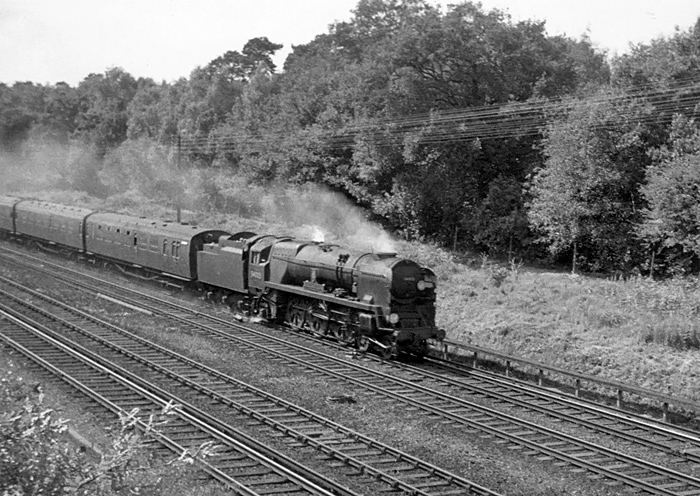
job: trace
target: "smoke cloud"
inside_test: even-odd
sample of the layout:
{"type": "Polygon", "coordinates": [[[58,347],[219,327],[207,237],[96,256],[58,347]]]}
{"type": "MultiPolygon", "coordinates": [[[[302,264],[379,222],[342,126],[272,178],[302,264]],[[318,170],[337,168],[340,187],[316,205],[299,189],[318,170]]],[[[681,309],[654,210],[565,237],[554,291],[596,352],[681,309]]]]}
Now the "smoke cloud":
{"type": "Polygon", "coordinates": [[[0,174],[2,178],[0,182],[0,193],[7,194],[18,191],[38,191],[53,188],[62,182],[61,170],[65,155],[65,151],[60,146],[48,144],[42,147],[22,150],[18,152],[10,152],[4,151],[0,152],[0,174]]]}
{"type": "Polygon", "coordinates": [[[295,235],[308,239],[338,244],[359,250],[374,252],[395,252],[396,241],[378,224],[368,220],[366,212],[356,206],[341,194],[318,185],[309,184],[293,189],[278,190],[266,203],[266,216],[280,219],[283,223],[293,226],[301,226],[295,235]]]}
{"type": "Polygon", "coordinates": [[[140,215],[154,215],[147,205],[161,205],[164,213],[177,207],[195,212],[200,224],[216,227],[211,221],[213,213],[232,214],[258,223],[257,231],[337,244],[358,250],[374,252],[395,252],[396,241],[380,225],[369,220],[366,211],[359,208],[341,194],[318,185],[289,185],[270,187],[251,184],[231,170],[199,168],[188,166],[177,169],[165,149],[152,142],[128,142],[100,158],[88,148],[77,144],[63,145],[45,140],[29,139],[19,151],[12,153],[0,153],[0,194],[10,194],[68,203],[70,198],[79,198],[82,205],[140,215]]]}

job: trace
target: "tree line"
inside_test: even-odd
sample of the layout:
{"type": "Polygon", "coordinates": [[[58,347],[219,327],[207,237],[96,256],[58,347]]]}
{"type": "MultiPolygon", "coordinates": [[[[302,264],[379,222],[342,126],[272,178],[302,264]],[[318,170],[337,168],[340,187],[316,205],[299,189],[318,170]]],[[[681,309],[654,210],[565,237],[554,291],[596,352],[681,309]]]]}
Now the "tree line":
{"type": "Polygon", "coordinates": [[[506,13],[466,1],[440,9],[422,0],[360,0],[349,21],[335,23],[307,44],[295,46],[279,71],[271,57],[283,47],[265,37],[250,39],[240,51],[229,51],[174,82],[160,82],[134,77],[118,67],[88,76],[76,87],[25,82],[0,86],[0,145],[10,153],[19,153],[28,142],[49,139],[62,144],[81,143],[91,148],[97,165],[82,165],[71,186],[99,195],[93,176],[111,165],[105,158],[111,150],[145,140],[178,151],[183,162],[198,168],[221,168],[254,185],[317,183],[345,195],[389,228],[409,239],[431,240],[448,247],[530,258],[547,256],[582,270],[668,274],[698,271],[700,245],[700,18],[688,29],[631,47],[628,53],[611,58],[585,37],[548,36],[543,21],[512,22],[506,13]]]}

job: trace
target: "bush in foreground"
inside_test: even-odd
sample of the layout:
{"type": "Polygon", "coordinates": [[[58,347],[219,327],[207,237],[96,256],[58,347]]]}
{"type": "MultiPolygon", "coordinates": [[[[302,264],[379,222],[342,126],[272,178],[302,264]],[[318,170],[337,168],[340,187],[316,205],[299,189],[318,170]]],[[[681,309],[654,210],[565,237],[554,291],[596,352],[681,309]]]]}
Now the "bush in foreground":
{"type": "Polygon", "coordinates": [[[86,495],[147,494],[156,496],[166,494],[223,494],[223,489],[197,483],[195,459],[204,457],[212,451],[211,447],[205,446],[195,454],[186,453],[177,459],[168,461],[156,459],[148,448],[156,429],[175,408],[172,404],[156,418],[140,419],[136,410],[123,415],[101,460],[92,462],[64,436],[69,421],[58,418],[55,411],[46,407],[41,386],[31,387],[10,371],[0,371],[0,405],[4,405],[0,414],[0,496],[61,495],[86,495]],[[135,428],[138,423],[145,427],[141,432],[135,428]]]}

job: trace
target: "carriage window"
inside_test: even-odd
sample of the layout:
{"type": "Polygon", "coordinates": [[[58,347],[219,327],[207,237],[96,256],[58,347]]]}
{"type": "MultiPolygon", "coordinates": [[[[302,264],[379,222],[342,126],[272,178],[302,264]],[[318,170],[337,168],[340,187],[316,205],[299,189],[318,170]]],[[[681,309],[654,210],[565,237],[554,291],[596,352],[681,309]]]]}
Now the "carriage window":
{"type": "Polygon", "coordinates": [[[136,233],[134,233],[133,244],[134,247],[137,247],[138,241],[138,234],[136,233]]]}
{"type": "Polygon", "coordinates": [[[163,239],[162,253],[165,257],[167,254],[167,240],[165,239],[163,239]]]}

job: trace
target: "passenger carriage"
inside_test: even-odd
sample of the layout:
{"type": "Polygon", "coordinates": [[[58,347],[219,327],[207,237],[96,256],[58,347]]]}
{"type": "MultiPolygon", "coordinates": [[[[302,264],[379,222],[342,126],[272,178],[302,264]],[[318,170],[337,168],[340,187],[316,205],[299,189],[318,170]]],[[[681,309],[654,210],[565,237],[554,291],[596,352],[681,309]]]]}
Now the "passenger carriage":
{"type": "Polygon", "coordinates": [[[15,204],[15,230],[18,234],[53,244],[65,246],[76,250],[83,251],[84,247],[83,239],[85,218],[94,212],[90,209],[61,205],[47,202],[32,200],[22,200],[15,204]]]}
{"type": "Polygon", "coordinates": [[[165,222],[113,213],[96,213],[86,218],[86,249],[88,253],[136,267],[145,269],[189,281],[197,279],[197,254],[205,243],[216,241],[221,236],[229,235],[225,231],[206,229],[194,226],[169,222],[165,222]]]}

